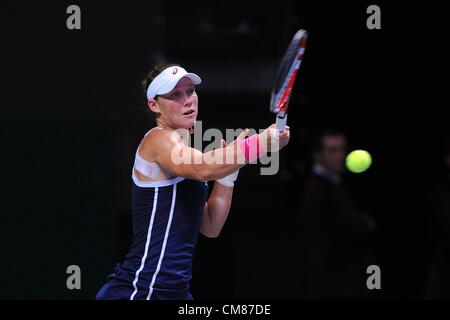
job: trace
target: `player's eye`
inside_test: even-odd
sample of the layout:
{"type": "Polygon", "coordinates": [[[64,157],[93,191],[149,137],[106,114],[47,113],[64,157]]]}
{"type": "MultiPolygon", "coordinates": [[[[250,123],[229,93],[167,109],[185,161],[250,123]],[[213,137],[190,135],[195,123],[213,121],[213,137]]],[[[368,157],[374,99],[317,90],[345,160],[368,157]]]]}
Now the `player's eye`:
{"type": "Polygon", "coordinates": [[[174,91],[176,92],[171,93],[170,98],[173,100],[177,99],[181,97],[181,93],[178,91],[174,91]]]}
{"type": "Polygon", "coordinates": [[[188,96],[192,96],[195,91],[195,89],[193,88],[191,88],[187,90],[187,94],[188,96]]]}

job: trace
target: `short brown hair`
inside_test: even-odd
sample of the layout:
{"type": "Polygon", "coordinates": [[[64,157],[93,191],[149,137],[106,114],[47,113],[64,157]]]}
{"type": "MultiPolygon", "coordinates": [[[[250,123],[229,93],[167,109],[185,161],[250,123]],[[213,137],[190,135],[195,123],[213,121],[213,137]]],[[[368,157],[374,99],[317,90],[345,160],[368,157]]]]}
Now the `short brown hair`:
{"type": "MultiPolygon", "coordinates": [[[[160,64],[155,66],[148,72],[147,76],[143,79],[141,83],[145,100],[146,102],[147,100],[147,90],[150,84],[161,72],[170,67],[176,66],[180,65],[176,63],[171,63],[169,64],[160,64]]],[[[155,96],[155,100],[156,100],[158,96],[155,96]]]]}
{"type": "MultiPolygon", "coordinates": [[[[155,114],[148,107],[148,105],[147,90],[151,82],[163,71],[167,68],[175,66],[179,66],[179,64],[175,63],[171,63],[169,64],[160,64],[155,66],[148,72],[146,76],[141,82],[141,89],[142,93],[141,94],[143,98],[143,101],[146,107],[147,113],[149,117],[152,121],[155,121],[155,114]]],[[[159,96],[155,96],[155,101],[158,97],[159,96]]]]}

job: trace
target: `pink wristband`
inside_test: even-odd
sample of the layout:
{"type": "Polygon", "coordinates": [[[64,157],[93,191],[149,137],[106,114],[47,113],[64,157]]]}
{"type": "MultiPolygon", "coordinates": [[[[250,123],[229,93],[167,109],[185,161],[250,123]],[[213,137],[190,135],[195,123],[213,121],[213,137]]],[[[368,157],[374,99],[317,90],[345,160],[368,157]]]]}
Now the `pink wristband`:
{"type": "Polygon", "coordinates": [[[261,151],[259,145],[259,138],[258,134],[255,134],[250,137],[243,140],[240,143],[241,150],[243,151],[245,156],[245,160],[248,162],[252,162],[256,160],[260,157],[261,153],[261,151]]]}

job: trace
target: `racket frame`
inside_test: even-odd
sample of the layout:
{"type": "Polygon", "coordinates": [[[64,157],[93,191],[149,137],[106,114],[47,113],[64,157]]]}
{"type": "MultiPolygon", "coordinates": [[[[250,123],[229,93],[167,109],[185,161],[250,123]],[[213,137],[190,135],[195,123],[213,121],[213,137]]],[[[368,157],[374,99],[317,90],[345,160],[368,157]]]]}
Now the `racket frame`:
{"type": "MultiPolygon", "coordinates": [[[[307,33],[304,29],[297,31],[291,43],[295,40],[298,39],[299,42],[294,60],[291,65],[288,74],[289,76],[284,79],[282,88],[276,96],[272,91],[271,107],[271,111],[276,112],[276,124],[277,128],[280,132],[284,130],[287,122],[287,111],[290,98],[291,94],[295,81],[299,69],[302,61],[307,39],[307,33]]],[[[288,52],[286,52],[284,56],[282,62],[285,58],[288,52]]]]}

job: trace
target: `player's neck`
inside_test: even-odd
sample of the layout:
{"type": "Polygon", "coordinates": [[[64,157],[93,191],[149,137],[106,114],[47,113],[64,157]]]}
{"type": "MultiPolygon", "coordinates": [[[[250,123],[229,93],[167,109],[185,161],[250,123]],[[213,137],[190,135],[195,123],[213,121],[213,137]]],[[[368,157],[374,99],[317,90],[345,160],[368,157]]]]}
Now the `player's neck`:
{"type": "Polygon", "coordinates": [[[174,128],[160,121],[157,121],[157,127],[158,127],[167,131],[176,133],[182,140],[184,143],[188,145],[189,143],[190,136],[192,132],[191,133],[191,128],[174,128]]]}

